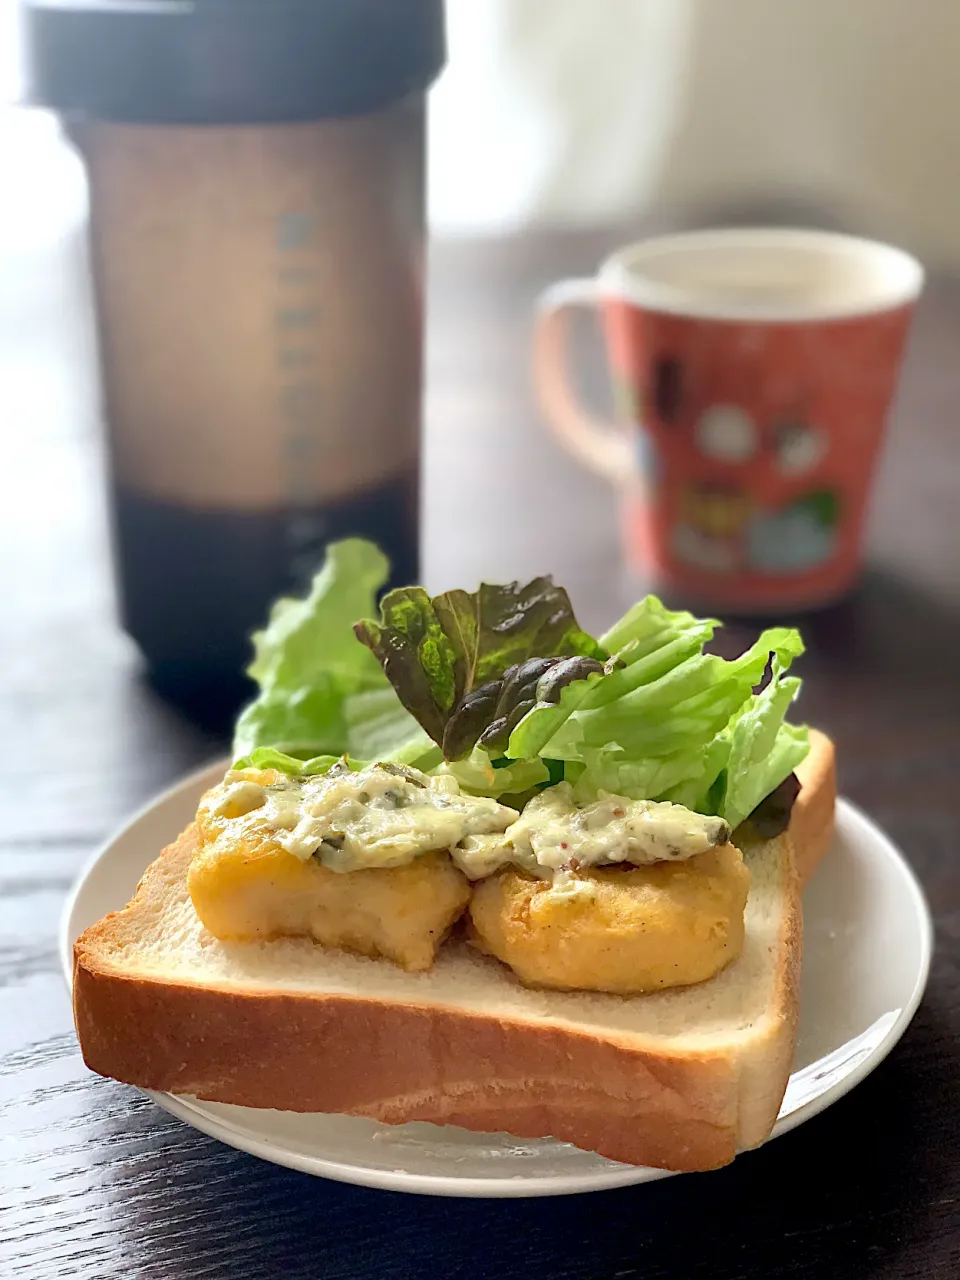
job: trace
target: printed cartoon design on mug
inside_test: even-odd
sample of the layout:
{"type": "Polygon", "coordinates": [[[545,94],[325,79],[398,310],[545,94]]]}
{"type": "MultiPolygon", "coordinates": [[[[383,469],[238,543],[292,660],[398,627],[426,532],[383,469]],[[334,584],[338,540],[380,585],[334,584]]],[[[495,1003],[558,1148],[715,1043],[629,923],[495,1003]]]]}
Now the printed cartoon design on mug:
{"type": "Polygon", "coordinates": [[[750,524],[747,533],[747,561],[752,568],[767,573],[802,573],[827,561],[836,553],[839,522],[839,501],[833,491],[812,492],[778,512],[760,512],[750,524]]]}
{"type": "Polygon", "coordinates": [[[825,432],[800,420],[787,419],[774,426],[774,447],[778,470],[785,476],[796,476],[812,471],[825,456],[827,449],[827,438],[825,432]]]}
{"type": "Polygon", "coordinates": [[[836,555],[840,515],[839,497],[831,488],[813,487],[808,491],[791,491],[793,483],[809,477],[811,484],[828,451],[828,435],[805,415],[802,405],[795,403],[769,415],[758,414],[736,399],[705,405],[691,416],[684,412],[685,378],[681,362],[672,356],[655,359],[650,376],[650,401],[660,427],[659,446],[684,450],[692,474],[703,478],[684,480],[673,500],[669,541],[674,557],[686,566],[711,573],[799,574],[818,568],[836,555]]]}
{"type": "Polygon", "coordinates": [[[760,451],[759,432],[750,414],[739,406],[722,404],[709,408],[698,419],[695,429],[695,441],[700,453],[722,463],[733,464],[751,462],[760,451]]]}
{"type": "Polygon", "coordinates": [[[672,549],[678,559],[695,567],[716,572],[732,572],[741,565],[743,532],[751,518],[752,500],[747,490],[719,485],[686,486],[681,493],[679,517],[673,526],[671,538],[672,549]]]}

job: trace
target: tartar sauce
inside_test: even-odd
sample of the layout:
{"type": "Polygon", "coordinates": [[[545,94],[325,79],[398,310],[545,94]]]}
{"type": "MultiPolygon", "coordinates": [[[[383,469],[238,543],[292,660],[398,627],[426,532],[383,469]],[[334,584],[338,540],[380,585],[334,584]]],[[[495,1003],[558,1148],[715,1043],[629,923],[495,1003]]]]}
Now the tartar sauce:
{"type": "Polygon", "coordinates": [[[518,817],[517,811],[488,798],[462,794],[456,780],[449,776],[429,776],[407,766],[385,763],[354,771],[338,765],[328,773],[317,777],[283,777],[266,785],[248,778],[243,771],[228,773],[215,812],[227,818],[250,814],[271,831],[281,847],[304,861],[314,856],[333,871],[347,872],[360,869],[393,867],[407,863],[421,853],[454,848],[467,838],[504,832],[518,817]]]}
{"type": "Polygon", "coordinates": [[[335,872],[399,866],[426,852],[445,849],[468,879],[479,880],[510,864],[552,882],[558,893],[588,892],[587,882],[577,878],[587,869],[626,863],[637,866],[691,858],[728,841],[731,829],[721,818],[704,816],[673,803],[632,800],[603,792],[598,800],[582,806],[575,803],[571,784],[562,782],[531,798],[521,814],[493,799],[464,794],[452,775],[428,775],[407,766],[385,763],[354,771],[342,764],[319,777],[284,776],[266,783],[242,770],[228,773],[210,808],[215,816],[265,828],[281,847],[304,861],[314,857],[335,872]]]}
{"type": "Polygon", "coordinates": [[[453,851],[454,859],[470,878],[480,878],[510,862],[533,874],[553,879],[558,887],[574,878],[583,869],[627,863],[640,867],[656,862],[688,859],[727,842],[731,836],[728,824],[718,817],[705,816],[669,802],[635,800],[604,793],[593,803],[577,806],[570,783],[563,782],[534,796],[504,836],[479,835],[465,838],[461,848],[453,851]]]}

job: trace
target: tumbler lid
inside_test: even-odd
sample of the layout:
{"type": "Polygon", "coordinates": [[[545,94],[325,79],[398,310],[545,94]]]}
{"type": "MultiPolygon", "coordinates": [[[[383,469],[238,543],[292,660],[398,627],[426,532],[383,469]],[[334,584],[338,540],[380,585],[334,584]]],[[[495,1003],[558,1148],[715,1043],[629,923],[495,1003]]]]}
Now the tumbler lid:
{"type": "Polygon", "coordinates": [[[316,119],[368,113],[428,86],[440,71],[445,61],[444,0],[23,0],[26,101],[65,112],[118,121],[153,123],[251,123],[316,119]]]}

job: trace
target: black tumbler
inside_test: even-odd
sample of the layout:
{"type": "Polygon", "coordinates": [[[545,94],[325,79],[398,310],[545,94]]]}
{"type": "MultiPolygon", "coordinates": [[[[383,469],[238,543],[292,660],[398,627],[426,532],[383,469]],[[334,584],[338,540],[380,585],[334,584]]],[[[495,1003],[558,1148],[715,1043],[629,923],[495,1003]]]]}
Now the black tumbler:
{"type": "Polygon", "coordinates": [[[251,690],[244,677],[251,629],[261,624],[275,595],[304,590],[331,539],[357,534],[375,540],[392,559],[394,583],[417,580],[423,306],[425,94],[445,60],[443,0],[27,0],[25,12],[29,98],[59,111],[86,164],[90,189],[90,231],[109,463],[116,570],[124,626],[141,648],[154,681],[204,719],[228,718],[251,690]]]}

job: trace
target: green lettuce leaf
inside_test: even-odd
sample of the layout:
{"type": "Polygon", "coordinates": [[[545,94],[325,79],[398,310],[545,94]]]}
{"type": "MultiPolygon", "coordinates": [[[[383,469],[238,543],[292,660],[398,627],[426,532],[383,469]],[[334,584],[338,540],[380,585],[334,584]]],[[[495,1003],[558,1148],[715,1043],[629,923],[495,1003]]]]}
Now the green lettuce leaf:
{"type": "Polygon", "coordinates": [[[807,727],[784,724],[784,718],[800,687],[800,681],[796,677],[783,678],[783,667],[775,660],[771,679],[766,688],[748,699],[729,727],[730,750],[719,813],[734,827],[751,813],[757,805],[789,776],[806,755],[809,748],[807,727]]]}
{"type": "Polygon", "coordinates": [[[427,768],[440,761],[441,755],[428,736],[399,703],[392,688],[385,681],[383,686],[349,695],[344,699],[344,716],[346,723],[346,754],[354,758],[368,761],[387,760],[427,768]]]}
{"type": "Polygon", "coordinates": [[[247,754],[234,760],[232,768],[237,769],[253,768],[265,770],[274,769],[280,772],[307,776],[325,774],[341,758],[333,755],[322,755],[309,759],[294,757],[270,747],[257,747],[247,754]]]}
{"type": "Polygon", "coordinates": [[[801,682],[785,673],[804,647],[796,630],[770,627],[745,653],[730,661],[702,651],[720,623],[669,609],[652,595],[637,603],[596,642],[579,628],[566,594],[548,578],[431,596],[419,586],[391,592],[383,598],[379,621],[355,621],[371,616],[388,573],[387,561],[371,543],[350,539],[333,545],[306,598],[278,600],[264,629],[254,637],[255,656],[249,672],[260,685],[259,695],[238,718],[234,745],[237,765],[309,774],[324,772],[343,755],[355,766],[386,759],[453,774],[465,791],[520,803],[532,793],[565,777],[585,801],[604,790],[640,799],[669,800],[702,812],[719,814],[735,826],[792,773],[808,751],[807,730],[784,722],[801,682]]]}
{"type": "Polygon", "coordinates": [[[783,674],[805,646],[793,628],[768,628],[744,654],[730,661],[701,651],[719,623],[667,610],[657,598],[647,596],[601,637],[601,643],[615,655],[618,665],[566,688],[557,706],[535,706],[513,730],[506,755],[517,759],[536,753],[550,761],[563,761],[564,775],[586,799],[603,790],[637,798],[668,800],[702,812],[718,812],[735,824],[788,776],[808,751],[806,731],[782,724],[784,713],[800,687],[798,681],[783,674]],[[754,693],[772,659],[772,679],[762,694],[754,693]]]}
{"type": "Polygon", "coordinates": [[[382,599],[380,621],[359,621],[354,624],[355,637],[361,641],[372,660],[377,661],[400,702],[419,722],[427,734],[438,744],[442,743],[443,731],[458,695],[456,670],[457,652],[441,621],[436,605],[421,586],[392,590],[382,599]]]}
{"type": "Polygon", "coordinates": [[[509,668],[535,657],[585,656],[602,660],[608,655],[596,641],[580,629],[565,591],[555,586],[548,576],[523,584],[482,585],[474,594],[457,589],[431,599],[420,586],[388,592],[381,603],[380,621],[366,620],[355,624],[356,635],[377,658],[398,698],[450,760],[466,757],[492,718],[495,696],[472,705],[479,714],[459,718],[453,741],[446,730],[468,695],[501,678],[509,668]]]}
{"type": "Polygon", "coordinates": [[[599,791],[607,791],[637,799],[668,799],[695,809],[699,806],[691,802],[705,796],[713,782],[723,769],[729,754],[729,743],[716,736],[705,746],[679,751],[666,756],[630,759],[619,748],[606,748],[585,752],[584,767],[576,772],[575,791],[576,795],[586,801],[596,798],[599,791]],[[677,798],[682,791],[684,799],[677,798]]]}
{"type": "Polygon", "coordinates": [[[730,754],[730,742],[725,733],[720,733],[699,751],[698,766],[683,780],[666,789],[660,798],[701,813],[710,814],[718,812],[727,762],[730,754]]]}
{"type": "Polygon", "coordinates": [[[351,630],[353,622],[373,607],[376,595],[389,576],[389,561],[371,542],[353,538],[329,544],[323,565],[315,577],[306,599],[280,598],[272,605],[266,628],[253,634],[254,658],[247,671],[262,689],[306,690],[328,677],[350,688],[380,687],[383,683],[377,663],[356,643],[351,630]]]}
{"type": "Polygon", "coordinates": [[[636,605],[602,637],[600,643],[612,656],[603,673],[592,674],[584,681],[577,681],[564,688],[558,704],[537,703],[517,725],[512,732],[506,754],[512,758],[541,753],[557,736],[562,726],[574,711],[592,709],[615,702],[633,689],[668,672],[682,659],[699,653],[704,643],[711,638],[717,623],[711,620],[699,621],[687,612],[671,612],[655,597],[649,596],[636,605]]]}
{"type": "Polygon", "coordinates": [[[536,703],[519,722],[511,733],[505,755],[513,760],[539,755],[542,749],[554,737],[571,714],[581,706],[596,684],[608,678],[610,673],[591,673],[586,679],[572,682],[561,689],[558,703],[536,703]]]}
{"type": "Polygon", "coordinates": [[[625,660],[637,660],[663,647],[677,637],[708,628],[711,635],[719,623],[711,619],[700,620],[687,611],[671,611],[655,596],[649,595],[635,605],[600,638],[600,643],[611,653],[616,654],[625,660]],[[628,658],[629,652],[635,655],[633,659],[628,658]]]}
{"type": "Polygon", "coordinates": [[[568,760],[580,758],[585,750],[616,744],[629,758],[640,759],[704,747],[743,705],[761,679],[772,653],[784,670],[804,649],[797,631],[773,627],[763,633],[748,651],[733,661],[697,652],[670,665],[663,660],[668,648],[674,648],[673,657],[680,657],[683,650],[674,642],[601,680],[540,750],[541,755],[568,760]],[[619,677],[627,680],[639,673],[644,678],[616,698],[594,707],[589,704],[605,697],[605,686],[619,677]]]}
{"type": "Polygon", "coordinates": [[[545,762],[538,758],[517,761],[501,760],[492,762],[484,751],[476,747],[469,757],[458,761],[445,763],[437,771],[451,774],[458,782],[462,790],[475,795],[483,795],[498,798],[504,795],[517,795],[550,783],[551,775],[545,762]]]}
{"type": "Polygon", "coordinates": [[[271,747],[289,758],[350,757],[360,761],[394,757],[397,752],[417,758],[432,748],[428,738],[397,700],[376,659],[353,635],[353,622],[375,609],[376,595],[388,577],[389,562],[373,544],[359,539],[349,539],[329,545],[324,563],[305,599],[282,598],[273,605],[266,628],[253,635],[254,657],[248,672],[260,686],[259,696],[240,713],[235,729],[233,754],[244,759],[259,748],[271,747]]]}

